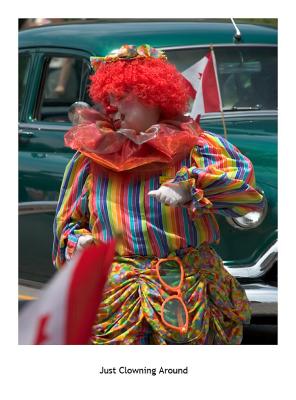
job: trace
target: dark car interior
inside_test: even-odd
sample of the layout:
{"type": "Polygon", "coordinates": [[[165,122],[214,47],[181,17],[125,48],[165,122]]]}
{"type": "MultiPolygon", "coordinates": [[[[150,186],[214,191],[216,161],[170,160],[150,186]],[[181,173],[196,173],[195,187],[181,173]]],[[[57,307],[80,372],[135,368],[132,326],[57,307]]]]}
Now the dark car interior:
{"type": "Polygon", "coordinates": [[[68,113],[69,108],[74,102],[79,100],[88,101],[86,85],[90,70],[87,61],[81,58],[67,57],[54,57],[46,59],[43,72],[41,90],[39,94],[38,108],[36,111],[37,120],[52,122],[69,122],[68,113]]]}

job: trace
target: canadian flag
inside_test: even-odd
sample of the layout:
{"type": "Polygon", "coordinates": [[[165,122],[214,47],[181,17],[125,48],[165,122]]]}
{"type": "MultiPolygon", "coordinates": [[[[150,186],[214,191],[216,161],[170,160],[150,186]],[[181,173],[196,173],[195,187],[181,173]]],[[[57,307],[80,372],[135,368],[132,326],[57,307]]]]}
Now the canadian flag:
{"type": "Polygon", "coordinates": [[[220,112],[222,109],[222,104],[217,75],[215,56],[213,51],[211,50],[207,55],[187,69],[181,73],[190,83],[196,92],[196,96],[194,100],[190,114],[191,118],[196,119],[200,115],[211,112],[220,112]]]}
{"type": "Polygon", "coordinates": [[[88,344],[92,333],[92,326],[94,325],[98,308],[102,297],[103,289],[107,279],[110,266],[113,260],[115,249],[115,241],[111,242],[89,247],[77,254],[58,272],[43,290],[39,299],[24,306],[19,315],[19,344],[41,344],[45,345],[52,344],[88,344]]]}

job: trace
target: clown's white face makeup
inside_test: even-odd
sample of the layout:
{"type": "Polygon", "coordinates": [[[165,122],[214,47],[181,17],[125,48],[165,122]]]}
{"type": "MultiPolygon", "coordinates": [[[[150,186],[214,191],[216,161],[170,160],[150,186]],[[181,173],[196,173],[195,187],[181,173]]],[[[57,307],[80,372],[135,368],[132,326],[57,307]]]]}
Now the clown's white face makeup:
{"type": "Polygon", "coordinates": [[[111,109],[114,108],[110,116],[113,122],[115,129],[133,129],[137,132],[143,132],[153,125],[159,121],[160,113],[159,109],[157,107],[144,104],[144,103],[132,94],[129,95],[118,100],[111,95],[110,98],[110,103],[111,109]]]}

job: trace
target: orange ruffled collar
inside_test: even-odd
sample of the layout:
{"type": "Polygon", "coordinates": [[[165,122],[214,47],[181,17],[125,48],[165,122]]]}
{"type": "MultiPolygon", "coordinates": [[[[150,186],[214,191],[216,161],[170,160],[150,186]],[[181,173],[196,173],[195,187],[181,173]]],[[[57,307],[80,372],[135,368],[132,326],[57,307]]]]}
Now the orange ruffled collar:
{"type": "Polygon", "coordinates": [[[162,121],[152,127],[157,127],[155,137],[141,144],[136,143],[117,131],[113,129],[109,121],[103,118],[102,115],[94,110],[89,111],[84,111],[84,117],[79,125],[73,126],[65,135],[65,145],[80,152],[91,159],[97,164],[115,172],[140,172],[161,170],[163,168],[180,160],[190,153],[191,149],[199,143],[199,135],[202,131],[198,123],[187,117],[182,117],[177,120],[170,120],[162,121]]]}

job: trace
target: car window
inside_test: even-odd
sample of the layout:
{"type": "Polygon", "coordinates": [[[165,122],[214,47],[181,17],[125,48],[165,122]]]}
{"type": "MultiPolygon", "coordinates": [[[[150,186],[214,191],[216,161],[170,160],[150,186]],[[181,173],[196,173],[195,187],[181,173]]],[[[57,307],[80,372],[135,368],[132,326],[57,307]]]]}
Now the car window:
{"type": "Polygon", "coordinates": [[[30,62],[31,56],[27,53],[21,53],[19,56],[19,113],[22,108],[24,100],[26,86],[28,81],[29,73],[30,62]]]}
{"type": "Polygon", "coordinates": [[[55,122],[69,122],[68,115],[68,110],[71,104],[76,101],[85,99],[86,93],[86,83],[89,72],[89,67],[87,61],[81,58],[71,57],[53,57],[45,59],[41,88],[40,88],[38,105],[35,116],[37,120],[55,122]]]}
{"type": "Polygon", "coordinates": [[[249,108],[262,109],[277,109],[277,49],[274,47],[244,47],[240,48],[230,48],[226,49],[218,48],[215,51],[223,109],[232,111],[233,107],[239,109],[249,108]]]}
{"type": "MultiPolygon", "coordinates": [[[[214,48],[220,89],[223,107],[224,110],[231,111],[237,109],[265,109],[272,110],[277,109],[277,47],[229,47],[218,47],[214,48]]],[[[169,61],[175,64],[178,69],[182,72],[204,57],[210,48],[196,48],[194,49],[184,49],[170,50],[166,51],[169,61]]]]}
{"type": "Polygon", "coordinates": [[[195,48],[193,49],[185,49],[169,50],[165,51],[166,54],[168,58],[169,62],[174,63],[178,70],[182,72],[194,64],[205,56],[209,50],[208,48],[195,48]]]}

